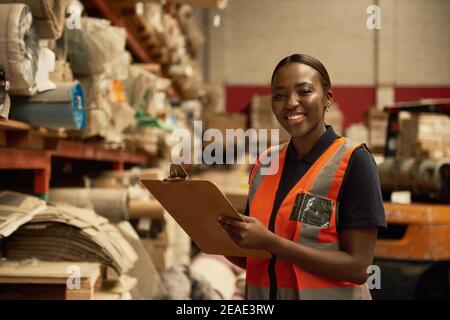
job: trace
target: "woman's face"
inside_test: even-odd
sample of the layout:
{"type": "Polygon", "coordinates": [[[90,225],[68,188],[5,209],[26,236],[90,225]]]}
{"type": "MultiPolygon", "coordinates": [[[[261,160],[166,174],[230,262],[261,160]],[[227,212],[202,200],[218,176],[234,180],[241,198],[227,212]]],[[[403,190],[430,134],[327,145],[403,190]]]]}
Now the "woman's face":
{"type": "Polygon", "coordinates": [[[331,92],[324,94],[320,80],[320,76],[318,72],[308,65],[297,63],[290,63],[278,69],[275,74],[272,85],[272,109],[279,123],[289,132],[292,137],[302,137],[315,130],[321,130],[324,126],[324,106],[331,96],[331,92]]]}

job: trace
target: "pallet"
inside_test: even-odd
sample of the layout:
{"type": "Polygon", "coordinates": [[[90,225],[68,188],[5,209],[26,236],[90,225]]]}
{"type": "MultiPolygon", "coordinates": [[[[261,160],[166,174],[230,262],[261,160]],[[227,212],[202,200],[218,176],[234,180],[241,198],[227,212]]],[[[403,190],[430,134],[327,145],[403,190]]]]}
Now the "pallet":
{"type": "Polygon", "coordinates": [[[94,299],[94,292],[98,290],[101,286],[102,276],[102,267],[99,263],[79,262],[58,262],[36,261],[2,261],[0,264],[0,299],[24,299],[79,300],[89,300],[94,299]]]}
{"type": "Polygon", "coordinates": [[[53,150],[57,147],[56,140],[59,139],[67,138],[67,133],[62,130],[53,130],[48,128],[38,127],[34,127],[25,123],[13,120],[0,120],[0,147],[15,148],[33,150],[53,150]]]}

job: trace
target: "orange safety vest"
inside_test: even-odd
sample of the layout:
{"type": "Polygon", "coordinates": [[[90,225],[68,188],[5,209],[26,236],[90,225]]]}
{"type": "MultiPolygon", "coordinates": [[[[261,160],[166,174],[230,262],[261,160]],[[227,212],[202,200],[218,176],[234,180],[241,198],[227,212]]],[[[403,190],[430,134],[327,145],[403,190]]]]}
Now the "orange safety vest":
{"type": "MultiPolygon", "coordinates": [[[[338,204],[337,199],[342,182],[352,154],[358,147],[351,147],[345,137],[336,139],[289,192],[282,202],[277,212],[273,232],[280,236],[310,247],[331,250],[339,250],[339,239],[336,224],[336,218],[338,214],[338,204]],[[297,207],[303,205],[304,211],[294,210],[301,216],[291,216],[297,201],[297,207]],[[325,204],[319,199],[326,199],[327,209],[321,208],[325,204]],[[317,201],[314,210],[311,207],[317,201]]],[[[276,276],[276,298],[284,300],[301,299],[370,299],[370,295],[367,285],[358,285],[353,283],[334,281],[304,270],[297,265],[284,260],[253,258],[247,258],[246,299],[269,299],[270,285],[270,267],[276,276]]],[[[268,226],[272,212],[277,188],[281,179],[287,148],[286,144],[268,149],[261,155],[254,167],[250,176],[249,207],[249,214],[268,226]],[[278,169],[274,175],[263,175],[261,169],[268,166],[263,165],[269,158],[261,160],[269,155],[278,159],[278,169]]]]}

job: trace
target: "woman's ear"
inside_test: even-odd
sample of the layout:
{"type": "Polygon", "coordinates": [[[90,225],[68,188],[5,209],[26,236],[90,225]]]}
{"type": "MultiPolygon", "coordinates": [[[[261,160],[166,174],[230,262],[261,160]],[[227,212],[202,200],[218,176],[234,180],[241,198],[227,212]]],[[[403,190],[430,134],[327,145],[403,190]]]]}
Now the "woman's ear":
{"type": "Polygon", "coordinates": [[[334,99],[333,92],[330,90],[328,90],[327,97],[327,103],[329,107],[332,103],[333,105],[334,99]]]}
{"type": "Polygon", "coordinates": [[[333,98],[333,94],[331,90],[329,90],[327,94],[326,99],[324,106],[324,111],[327,111],[328,109],[334,101],[333,98]]]}

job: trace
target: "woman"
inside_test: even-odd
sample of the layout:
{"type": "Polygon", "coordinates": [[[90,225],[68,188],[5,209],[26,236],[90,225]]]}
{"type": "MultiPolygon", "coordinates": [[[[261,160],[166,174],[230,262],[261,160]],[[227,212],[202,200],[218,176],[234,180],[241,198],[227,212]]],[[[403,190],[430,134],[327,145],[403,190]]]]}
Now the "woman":
{"type": "Polygon", "coordinates": [[[329,74],[320,61],[308,55],[295,54],[281,60],[274,70],[271,83],[272,95],[272,109],[278,121],[292,135],[289,144],[270,149],[262,154],[253,168],[250,177],[250,189],[246,212],[243,222],[220,216],[219,223],[236,244],[244,248],[263,249],[273,254],[270,259],[228,257],[232,262],[247,269],[246,293],[247,299],[370,299],[370,294],[366,285],[367,269],[372,263],[377,235],[377,228],[386,226],[376,164],[365,146],[351,147],[345,138],[337,136],[331,127],[325,125],[324,116],[333,99],[329,74]],[[274,175],[262,175],[266,156],[275,152],[280,167],[274,175]]]}

